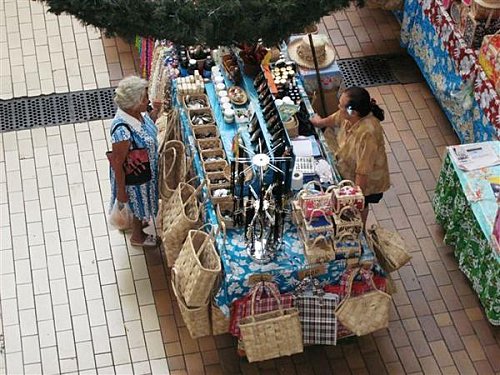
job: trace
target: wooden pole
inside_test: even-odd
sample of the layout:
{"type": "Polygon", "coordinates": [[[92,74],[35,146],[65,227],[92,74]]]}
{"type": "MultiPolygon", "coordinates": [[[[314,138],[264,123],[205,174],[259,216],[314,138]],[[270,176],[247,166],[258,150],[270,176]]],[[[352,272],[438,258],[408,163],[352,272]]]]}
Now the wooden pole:
{"type": "Polygon", "coordinates": [[[320,95],[321,107],[322,113],[319,114],[323,117],[327,116],[326,110],[326,106],[324,94],[321,82],[321,78],[317,60],[316,52],[315,52],[313,39],[311,33],[308,34],[308,35],[310,47],[311,47],[312,55],[315,69],[318,88],[320,95]]]}

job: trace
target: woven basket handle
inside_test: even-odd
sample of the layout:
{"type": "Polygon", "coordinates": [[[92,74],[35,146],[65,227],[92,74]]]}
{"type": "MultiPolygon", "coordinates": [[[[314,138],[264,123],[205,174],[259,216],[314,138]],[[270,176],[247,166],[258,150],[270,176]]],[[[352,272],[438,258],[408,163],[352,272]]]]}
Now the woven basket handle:
{"type": "MultiPolygon", "coordinates": [[[[357,268],[350,271],[351,273],[349,276],[348,282],[346,286],[347,292],[345,298],[346,300],[350,297],[352,289],[352,285],[354,281],[355,276],[361,272],[362,268],[357,268]]],[[[373,279],[373,272],[369,271],[370,273],[369,277],[366,280],[366,278],[362,276],[362,279],[370,285],[374,290],[379,291],[379,290],[376,286],[373,279]]]]}
{"type": "Polygon", "coordinates": [[[347,222],[351,222],[347,220],[344,220],[342,217],[343,213],[345,213],[349,211],[351,211],[354,213],[354,217],[356,218],[360,218],[359,211],[358,209],[352,206],[348,205],[343,207],[342,207],[337,216],[340,221],[344,223],[347,222]]]}
{"type": "Polygon", "coordinates": [[[332,224],[332,221],[328,215],[327,216],[325,212],[323,209],[317,208],[312,211],[310,216],[309,219],[306,218],[307,223],[310,224],[314,218],[314,214],[317,212],[323,213],[322,214],[323,216],[329,224],[332,224]]]}
{"type": "Polygon", "coordinates": [[[303,189],[307,191],[308,190],[310,190],[309,187],[313,187],[318,186],[319,188],[319,192],[324,193],[324,190],[322,186],[318,181],[314,180],[309,182],[304,185],[303,189]]]}
{"type": "Polygon", "coordinates": [[[172,153],[173,151],[173,160],[174,160],[171,164],[169,170],[165,174],[165,170],[162,171],[164,172],[163,177],[169,176],[175,166],[175,161],[177,157],[177,153],[175,148],[174,147],[170,147],[165,150],[164,153],[165,154],[171,151],[172,153]]]}
{"type": "Polygon", "coordinates": [[[214,237],[218,234],[215,230],[215,226],[211,223],[205,223],[197,230],[202,231],[206,228],[210,226],[210,231],[208,232],[206,237],[202,244],[197,252],[197,256],[199,257],[202,252],[206,249],[206,246],[209,241],[210,240],[214,241],[214,237]]]}
{"type": "Polygon", "coordinates": [[[199,186],[195,188],[193,192],[184,203],[183,206],[186,206],[191,200],[193,198],[197,196],[205,184],[206,182],[206,180],[198,176],[196,176],[185,182],[185,184],[190,185],[194,180],[198,179],[201,181],[200,182],[199,186]]]}
{"type": "Polygon", "coordinates": [[[343,180],[338,184],[337,188],[342,189],[340,188],[347,187],[354,187],[356,186],[353,181],[349,180],[343,180]]]}
{"type": "MultiPolygon", "coordinates": [[[[280,315],[284,315],[283,309],[281,304],[281,300],[279,295],[276,295],[274,288],[271,288],[266,285],[267,283],[263,282],[262,287],[263,288],[267,288],[272,296],[273,297],[277,300],[278,306],[279,312],[280,310],[280,315]]],[[[250,316],[253,321],[255,321],[255,304],[257,293],[257,291],[261,288],[257,288],[252,292],[251,309],[251,314],[250,316]]]]}
{"type": "Polygon", "coordinates": [[[356,240],[356,238],[354,234],[350,232],[346,231],[344,231],[342,232],[336,236],[335,237],[335,241],[341,241],[346,239],[347,238],[354,240],[356,240]]]}

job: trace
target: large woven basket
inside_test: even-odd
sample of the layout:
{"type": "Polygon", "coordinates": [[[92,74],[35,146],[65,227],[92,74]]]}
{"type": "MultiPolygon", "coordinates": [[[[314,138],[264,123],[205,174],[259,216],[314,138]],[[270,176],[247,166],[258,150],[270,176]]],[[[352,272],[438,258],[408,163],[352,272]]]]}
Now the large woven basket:
{"type": "Polygon", "coordinates": [[[303,352],[302,329],[300,323],[298,310],[295,308],[282,309],[280,299],[273,291],[273,295],[277,300],[279,309],[277,310],[260,314],[255,314],[255,300],[256,292],[252,295],[251,315],[242,319],[239,325],[246,354],[249,362],[261,361],[303,352]]]}
{"type": "Polygon", "coordinates": [[[378,226],[372,225],[371,229],[367,230],[366,237],[370,246],[375,252],[377,259],[384,270],[388,272],[393,272],[400,268],[411,260],[411,255],[406,250],[404,241],[399,234],[378,226]]]}
{"type": "Polygon", "coordinates": [[[183,143],[179,141],[173,140],[165,143],[164,149],[160,156],[159,171],[159,192],[162,200],[168,201],[173,194],[179,183],[185,181],[187,167],[186,162],[185,147],[183,143]]]}
{"type": "Polygon", "coordinates": [[[197,307],[188,307],[182,297],[182,296],[178,290],[175,274],[174,268],[172,271],[172,289],[177,300],[182,317],[190,335],[194,339],[210,335],[211,334],[211,330],[208,301],[208,299],[204,305],[197,307]]]}
{"type": "Polygon", "coordinates": [[[211,306],[211,315],[212,331],[213,335],[219,335],[224,334],[229,332],[229,325],[230,321],[229,317],[225,316],[221,309],[212,303],[211,306]]]}
{"type": "Polygon", "coordinates": [[[179,253],[188,234],[189,230],[193,229],[198,226],[200,215],[200,208],[198,199],[198,195],[203,185],[202,183],[196,188],[189,184],[190,180],[187,183],[181,182],[178,186],[173,195],[163,207],[162,230],[162,239],[168,266],[172,266],[179,253]]]}
{"type": "Polygon", "coordinates": [[[217,278],[221,270],[221,265],[220,258],[215,248],[212,234],[208,234],[202,230],[190,230],[178,257],[173,266],[177,273],[179,290],[185,301],[188,306],[202,306],[206,302],[214,287],[217,278]]]}
{"type": "Polygon", "coordinates": [[[355,297],[351,297],[352,283],[357,272],[352,272],[346,287],[347,291],[346,297],[344,298],[335,311],[338,321],[358,336],[366,335],[380,329],[388,327],[389,322],[389,313],[392,297],[388,294],[377,289],[371,277],[369,281],[374,290],[355,297]]]}

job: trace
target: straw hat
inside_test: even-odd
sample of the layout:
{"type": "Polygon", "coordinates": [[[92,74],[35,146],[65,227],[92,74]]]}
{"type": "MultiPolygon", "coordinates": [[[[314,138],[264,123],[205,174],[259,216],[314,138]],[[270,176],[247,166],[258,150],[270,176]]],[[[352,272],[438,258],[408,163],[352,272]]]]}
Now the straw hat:
{"type": "MultiPolygon", "coordinates": [[[[314,65],[313,56],[308,35],[306,35],[301,38],[297,38],[288,44],[288,52],[290,59],[294,60],[299,66],[310,69],[314,69],[314,65]]],[[[324,68],[332,64],[335,59],[335,53],[333,48],[327,41],[327,36],[320,34],[316,35],[312,35],[313,42],[319,69],[324,68]]]]}
{"type": "Polygon", "coordinates": [[[485,8],[494,9],[500,9],[500,1],[498,0],[474,0],[475,3],[485,8]]]}

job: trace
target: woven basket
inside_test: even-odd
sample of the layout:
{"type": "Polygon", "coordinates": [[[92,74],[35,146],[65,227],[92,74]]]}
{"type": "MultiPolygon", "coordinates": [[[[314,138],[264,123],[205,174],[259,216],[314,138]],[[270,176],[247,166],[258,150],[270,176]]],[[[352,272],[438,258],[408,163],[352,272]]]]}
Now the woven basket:
{"type": "Polygon", "coordinates": [[[394,272],[411,260],[411,255],[406,250],[404,241],[399,234],[378,226],[372,225],[371,229],[367,230],[366,237],[370,246],[374,251],[379,262],[383,269],[389,272],[394,272]]]}
{"type": "Polygon", "coordinates": [[[182,98],[182,102],[184,107],[189,111],[198,109],[202,109],[209,110],[210,108],[210,103],[208,98],[207,95],[203,94],[191,94],[187,95],[183,95],[182,98]],[[201,102],[199,103],[204,102],[204,103],[203,107],[199,108],[190,108],[189,106],[189,102],[193,100],[195,100],[201,102]]]}
{"type": "Polygon", "coordinates": [[[168,266],[171,267],[174,263],[190,230],[198,226],[200,214],[200,208],[198,200],[198,195],[203,185],[201,183],[196,189],[188,183],[191,181],[180,183],[172,196],[164,207],[163,211],[162,226],[162,239],[168,266]]]}
{"type": "Polygon", "coordinates": [[[229,332],[229,327],[230,319],[224,315],[222,311],[213,303],[211,305],[211,315],[212,331],[213,335],[219,335],[224,334],[229,332]]]}
{"type": "Polygon", "coordinates": [[[173,291],[178,303],[181,315],[188,330],[192,338],[194,339],[206,336],[211,335],[211,329],[208,303],[208,299],[204,305],[197,307],[188,307],[182,297],[177,287],[177,282],[174,269],[172,269],[172,278],[171,282],[173,291]]]}
{"type": "Polygon", "coordinates": [[[338,213],[333,215],[335,227],[336,234],[339,234],[345,231],[359,234],[362,230],[363,226],[361,216],[359,211],[356,207],[350,206],[344,206],[338,213]]]}
{"type": "Polygon", "coordinates": [[[334,210],[338,213],[345,206],[353,206],[362,211],[364,208],[364,196],[360,187],[353,182],[349,180],[342,180],[339,184],[332,189],[332,202],[334,210]]]}
{"type": "Polygon", "coordinates": [[[203,163],[211,161],[213,162],[216,161],[222,161],[222,160],[226,161],[226,156],[224,151],[221,147],[216,149],[212,149],[202,150],[201,153],[201,158],[203,163]]]}
{"type": "Polygon", "coordinates": [[[159,190],[160,198],[165,201],[168,201],[173,194],[179,183],[185,181],[187,167],[186,162],[185,147],[183,143],[179,141],[172,140],[165,143],[164,150],[160,156],[159,169],[159,190]]]}
{"type": "Polygon", "coordinates": [[[203,168],[205,172],[205,173],[212,172],[220,172],[224,171],[227,167],[228,165],[227,161],[223,160],[218,160],[216,161],[209,161],[203,162],[203,168]]]}
{"type": "Polygon", "coordinates": [[[377,289],[371,277],[369,281],[374,290],[355,297],[351,297],[352,283],[357,272],[352,272],[346,287],[347,292],[346,296],[339,305],[335,311],[338,321],[358,336],[366,335],[380,329],[388,327],[389,322],[389,313],[392,297],[388,294],[377,289]]]}
{"type": "Polygon", "coordinates": [[[280,297],[273,292],[273,296],[278,302],[279,309],[277,310],[260,314],[255,314],[255,301],[256,293],[253,294],[251,305],[251,315],[240,320],[240,325],[239,325],[246,354],[249,362],[260,361],[303,352],[302,329],[300,323],[298,310],[294,308],[283,309],[281,306],[280,297]]]}
{"type": "Polygon", "coordinates": [[[305,218],[304,212],[302,209],[303,221],[303,227],[305,232],[309,237],[309,234],[318,234],[333,233],[334,229],[333,222],[330,216],[326,214],[323,210],[319,209],[314,209],[311,214],[310,218],[308,219],[305,218]],[[320,215],[315,215],[317,211],[320,215]]]}
{"type": "Polygon", "coordinates": [[[330,237],[320,235],[312,240],[304,240],[304,254],[309,264],[318,263],[323,263],[328,262],[335,259],[335,253],[330,237]]]}
{"type": "Polygon", "coordinates": [[[177,278],[178,288],[185,302],[189,306],[201,306],[205,304],[213,289],[217,278],[221,270],[221,263],[220,258],[215,248],[212,234],[208,234],[201,229],[199,230],[190,230],[182,248],[174,264],[174,268],[177,273],[177,278]]]}
{"type": "Polygon", "coordinates": [[[361,244],[359,239],[359,235],[346,231],[337,234],[333,240],[333,246],[335,253],[336,258],[340,259],[359,258],[361,255],[361,244]]]}
{"type": "Polygon", "coordinates": [[[488,6],[484,6],[480,1],[479,3],[474,0],[472,2],[471,13],[475,19],[480,20],[486,19],[494,20],[500,18],[500,3],[490,0],[482,0],[482,2],[488,6]]]}
{"type": "Polygon", "coordinates": [[[217,126],[213,125],[202,125],[194,127],[193,126],[193,130],[194,136],[197,140],[209,138],[220,138],[220,135],[217,126]]]}
{"type": "Polygon", "coordinates": [[[313,213],[314,209],[316,216],[320,216],[322,211],[325,214],[331,215],[333,213],[332,209],[331,192],[332,186],[325,191],[320,183],[316,181],[311,181],[304,186],[302,190],[298,193],[297,198],[299,204],[302,209],[304,217],[309,219],[313,213]],[[310,188],[315,186],[319,187],[319,190],[313,190],[310,188]]]}
{"type": "Polygon", "coordinates": [[[230,180],[228,175],[224,172],[219,171],[217,172],[210,172],[206,173],[209,188],[212,190],[212,189],[216,189],[229,188],[231,184],[230,185],[230,180]]]}
{"type": "Polygon", "coordinates": [[[234,224],[233,216],[234,210],[234,200],[231,195],[231,200],[226,201],[222,201],[222,202],[216,205],[216,214],[218,219],[220,223],[224,223],[225,229],[229,229],[233,228],[234,224]]]}
{"type": "Polygon", "coordinates": [[[222,143],[219,137],[212,137],[214,138],[209,138],[197,139],[197,144],[200,151],[212,149],[218,149],[222,148],[222,143]]]}
{"type": "Polygon", "coordinates": [[[206,125],[215,125],[215,118],[211,110],[209,109],[195,109],[193,110],[189,110],[188,113],[189,120],[191,127],[201,126],[206,125]],[[206,116],[211,118],[211,121],[205,122],[201,124],[195,123],[193,123],[193,116],[199,116],[202,115],[206,115],[206,116]]]}
{"type": "Polygon", "coordinates": [[[298,137],[299,133],[299,122],[298,122],[296,117],[292,115],[292,118],[288,121],[284,123],[284,125],[288,134],[290,139],[298,137]]]}

